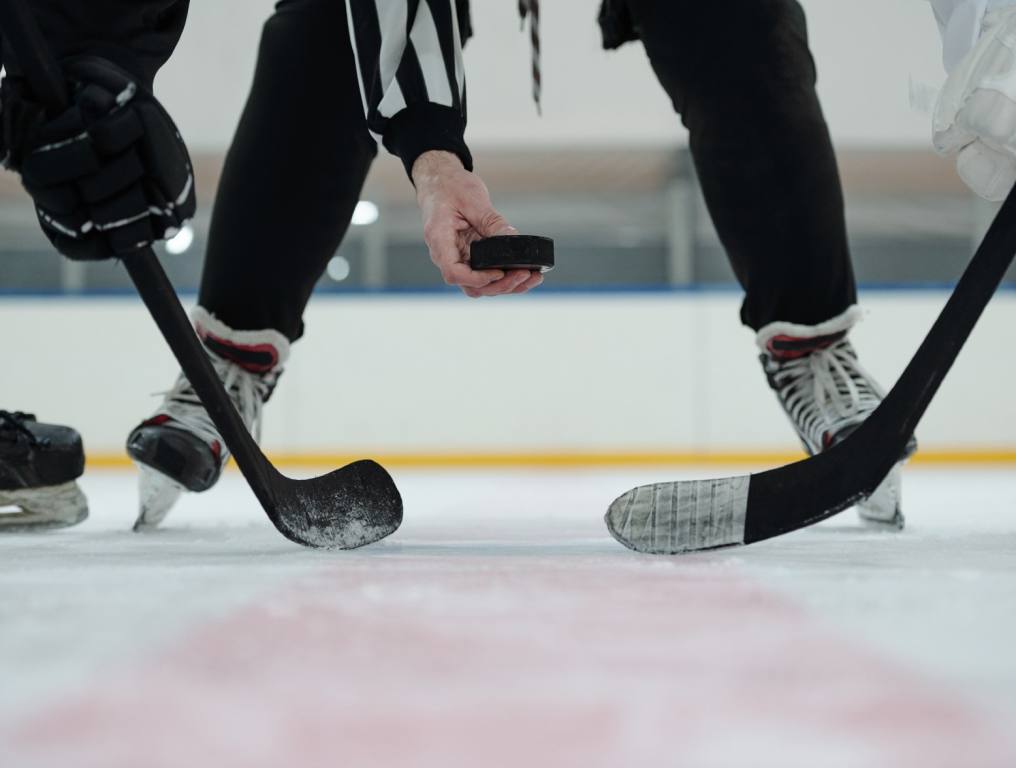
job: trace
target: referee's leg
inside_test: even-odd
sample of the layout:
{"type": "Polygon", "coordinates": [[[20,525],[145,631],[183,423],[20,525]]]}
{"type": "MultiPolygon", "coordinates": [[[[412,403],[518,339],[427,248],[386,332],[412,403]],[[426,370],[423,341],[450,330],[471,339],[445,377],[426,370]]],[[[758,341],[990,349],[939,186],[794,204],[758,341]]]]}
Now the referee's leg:
{"type": "Polygon", "coordinates": [[[314,286],[344,236],[376,150],[366,126],[343,2],[335,0],[282,0],[264,27],[252,89],[227,157],[215,203],[199,300],[201,305],[235,330],[276,329],[292,340],[303,334],[302,314],[314,286]]]}

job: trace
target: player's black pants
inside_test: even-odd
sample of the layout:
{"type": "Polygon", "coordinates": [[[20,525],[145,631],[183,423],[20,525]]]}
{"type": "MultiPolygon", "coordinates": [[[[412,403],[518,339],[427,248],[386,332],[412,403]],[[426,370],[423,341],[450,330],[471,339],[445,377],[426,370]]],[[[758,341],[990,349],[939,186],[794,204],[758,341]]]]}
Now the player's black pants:
{"type": "MultiPolygon", "coordinates": [[[[755,330],[773,321],[815,324],[842,313],[855,299],[838,174],[828,133],[815,92],[815,69],[807,44],[803,10],[793,0],[737,0],[706,4],[667,0],[626,0],[656,74],[690,132],[690,145],[712,218],[746,294],[741,319],[755,330]]],[[[237,329],[275,328],[294,340],[302,332],[301,316],[313,287],[343,237],[375,151],[366,129],[342,3],[335,0],[283,0],[265,27],[253,89],[227,159],[214,211],[200,299],[202,305],[237,329]]]]}

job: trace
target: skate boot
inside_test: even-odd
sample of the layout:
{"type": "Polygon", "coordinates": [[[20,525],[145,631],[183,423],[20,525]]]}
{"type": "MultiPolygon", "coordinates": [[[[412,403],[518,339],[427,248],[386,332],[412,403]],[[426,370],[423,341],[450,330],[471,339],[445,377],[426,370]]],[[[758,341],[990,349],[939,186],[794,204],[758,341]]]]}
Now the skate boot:
{"type": "MultiPolygon", "coordinates": [[[[815,327],[785,323],[773,323],[758,331],[757,342],[762,352],[760,358],[769,383],[795,428],[806,451],[813,455],[829,448],[847,438],[883,400],[884,392],[861,365],[847,335],[860,316],[860,309],[853,307],[845,313],[815,327]]],[[[863,522],[894,529],[903,529],[904,521],[901,505],[901,466],[918,447],[912,435],[903,456],[875,492],[856,506],[863,522]]]]}
{"type": "MultiPolygon", "coordinates": [[[[131,432],[127,441],[127,453],[139,466],[139,515],[134,527],[136,531],[157,526],[164,518],[183,491],[202,492],[215,485],[230,455],[220,435],[185,376],[181,373],[155,413],[131,432]]],[[[276,330],[235,331],[198,306],[191,315],[195,328],[223,385],[241,418],[256,440],[260,439],[262,406],[269,399],[289,354],[289,341],[276,330]]]]}
{"type": "Polygon", "coordinates": [[[84,472],[84,454],[80,434],[68,427],[39,423],[34,415],[0,410],[0,531],[21,531],[72,526],[87,518],[88,510],[86,498],[75,481],[84,472]]]}

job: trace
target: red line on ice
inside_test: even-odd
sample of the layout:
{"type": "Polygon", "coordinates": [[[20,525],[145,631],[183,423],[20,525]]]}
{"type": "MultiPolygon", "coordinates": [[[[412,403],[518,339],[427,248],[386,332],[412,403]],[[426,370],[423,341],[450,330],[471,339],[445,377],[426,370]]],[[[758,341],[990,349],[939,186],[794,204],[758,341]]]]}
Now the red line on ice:
{"type": "Polygon", "coordinates": [[[100,680],[79,695],[18,724],[7,736],[5,766],[64,766],[104,768],[339,766],[781,766],[1014,766],[1016,753],[998,727],[949,693],[839,637],[788,601],[745,581],[731,568],[693,560],[671,561],[573,556],[462,557],[442,555],[355,558],[250,608],[200,628],[172,650],[100,680]]]}

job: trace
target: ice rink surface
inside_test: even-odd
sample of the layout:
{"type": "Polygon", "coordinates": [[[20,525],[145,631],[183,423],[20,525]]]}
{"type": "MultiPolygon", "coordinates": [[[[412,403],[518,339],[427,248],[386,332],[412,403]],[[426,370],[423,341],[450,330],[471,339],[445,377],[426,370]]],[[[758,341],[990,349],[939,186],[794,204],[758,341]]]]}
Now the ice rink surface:
{"type": "Polygon", "coordinates": [[[613,497],[638,483],[723,472],[663,469],[581,472],[394,472],[407,506],[403,528],[383,544],[345,554],[301,550],[274,533],[236,472],[209,493],[187,498],[154,535],[131,534],[135,501],[133,473],[91,472],[84,481],[93,516],[78,528],[44,534],[0,536],[0,767],[161,768],[165,766],[824,766],[1016,766],[1016,471],[918,468],[905,473],[906,532],[891,534],[861,529],[852,510],[812,529],[745,548],[674,558],[638,556],[611,540],[600,518],[613,497]]]}

